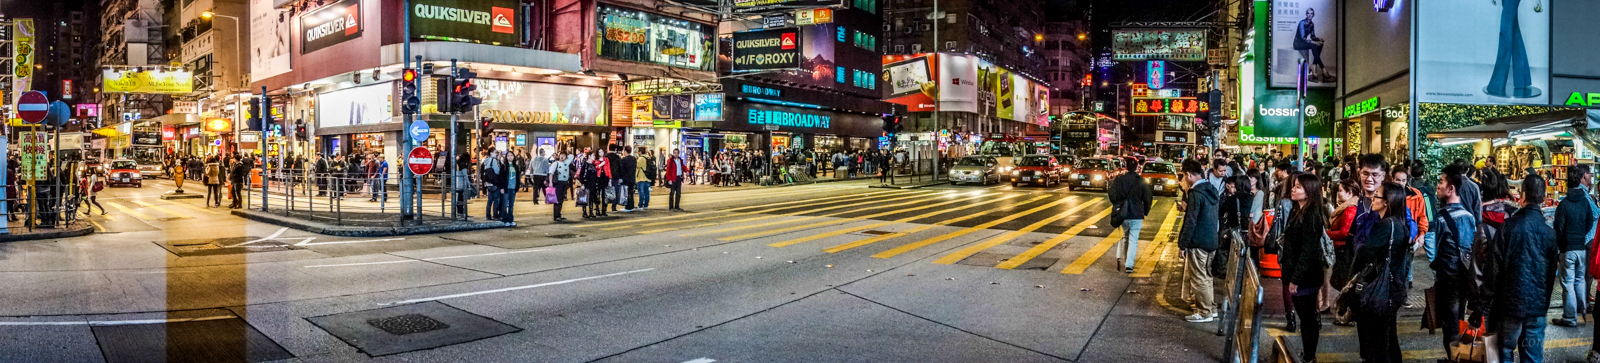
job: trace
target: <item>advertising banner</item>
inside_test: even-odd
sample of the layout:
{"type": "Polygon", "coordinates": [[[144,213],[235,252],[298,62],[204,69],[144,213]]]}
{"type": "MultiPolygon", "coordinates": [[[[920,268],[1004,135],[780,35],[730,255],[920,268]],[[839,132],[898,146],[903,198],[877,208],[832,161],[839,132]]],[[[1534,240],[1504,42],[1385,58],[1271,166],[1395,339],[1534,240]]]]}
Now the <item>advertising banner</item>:
{"type": "Polygon", "coordinates": [[[251,49],[248,54],[251,64],[251,79],[257,81],[291,71],[290,43],[292,23],[280,20],[288,16],[286,11],[275,9],[272,0],[250,0],[249,24],[251,43],[251,49]]]}
{"type": "Polygon", "coordinates": [[[676,120],[689,120],[693,118],[694,109],[692,103],[693,95],[682,94],[680,95],[673,95],[670,97],[673,105],[673,110],[671,119],[676,120]]]}
{"type": "Polygon", "coordinates": [[[654,102],[651,96],[638,96],[633,98],[633,109],[631,123],[632,127],[649,127],[653,125],[653,113],[652,108],[654,102]]]}
{"type": "Polygon", "coordinates": [[[842,2],[838,0],[733,0],[734,7],[739,8],[774,5],[778,5],[800,7],[824,7],[840,5],[842,2]]]}
{"type": "Polygon", "coordinates": [[[480,79],[475,79],[477,87],[473,94],[484,101],[478,107],[479,116],[495,118],[495,122],[584,125],[605,125],[608,118],[609,103],[606,88],[545,83],[480,79]]]}
{"type": "Polygon", "coordinates": [[[1033,123],[1043,126],[1049,126],[1050,122],[1050,91],[1048,86],[1043,84],[1034,84],[1035,90],[1034,97],[1031,99],[1034,105],[1034,116],[1037,120],[1033,123]]]}
{"type": "Polygon", "coordinates": [[[672,120],[673,110],[673,104],[670,94],[652,97],[652,120],[672,120]]]}
{"type": "Polygon", "coordinates": [[[471,42],[498,45],[512,45],[518,43],[518,27],[513,23],[519,18],[517,12],[520,7],[516,1],[510,0],[414,0],[408,12],[411,19],[411,36],[416,38],[471,42]]]}
{"type": "Polygon", "coordinates": [[[167,94],[186,94],[193,91],[193,77],[192,72],[184,71],[151,71],[127,69],[110,69],[102,71],[103,91],[109,93],[144,93],[167,94]]]}
{"type": "Polygon", "coordinates": [[[329,127],[363,125],[393,122],[399,120],[393,116],[393,96],[394,86],[390,83],[377,84],[322,93],[317,96],[317,128],[329,127]]]}
{"type": "Polygon", "coordinates": [[[1291,90],[1263,90],[1256,98],[1255,109],[1250,111],[1254,113],[1253,138],[1277,137],[1296,137],[1298,133],[1298,118],[1303,111],[1305,115],[1305,135],[1309,137],[1337,137],[1334,133],[1335,112],[1332,106],[1332,89],[1314,89],[1307,92],[1307,105],[1302,109],[1296,109],[1296,93],[1291,90]]]}
{"type": "Polygon", "coordinates": [[[733,68],[734,72],[800,68],[800,31],[796,28],[783,28],[781,29],[741,32],[733,34],[733,68]]]}
{"type": "Polygon", "coordinates": [[[599,56],[618,60],[649,63],[706,71],[712,70],[712,60],[715,48],[714,29],[704,24],[600,4],[599,10],[597,47],[599,56]]]}
{"type": "Polygon", "coordinates": [[[1013,92],[1014,91],[1013,78],[1009,70],[993,66],[990,79],[989,88],[995,96],[997,117],[1005,119],[1016,120],[1015,113],[1016,103],[1013,92]]]}
{"type": "Polygon", "coordinates": [[[940,96],[941,110],[947,111],[970,112],[977,112],[977,64],[978,60],[976,56],[968,55],[945,54],[941,53],[938,57],[938,71],[939,85],[937,90],[940,96]]]}
{"type": "Polygon", "coordinates": [[[1159,59],[1181,61],[1204,61],[1206,57],[1206,30],[1200,29],[1126,29],[1113,31],[1113,59],[1118,60],[1154,60],[1159,59]]]}
{"type": "Polygon", "coordinates": [[[13,20],[13,36],[15,52],[13,58],[14,67],[12,72],[13,78],[13,84],[10,89],[13,97],[7,104],[16,104],[22,94],[31,90],[32,74],[34,70],[34,51],[36,36],[33,19],[25,18],[21,18],[13,20]]]}
{"type": "Polygon", "coordinates": [[[693,121],[720,121],[724,120],[723,112],[725,95],[721,93],[712,93],[710,94],[697,94],[693,95],[694,112],[693,121]]]}
{"type": "Polygon", "coordinates": [[[939,86],[934,81],[933,66],[929,64],[931,58],[924,54],[920,54],[907,59],[893,62],[885,65],[884,70],[889,79],[888,95],[887,99],[891,102],[908,106],[908,111],[915,112],[930,111],[934,109],[933,98],[939,91],[939,86]]]}
{"type": "Polygon", "coordinates": [[[1272,43],[1269,52],[1269,86],[1276,88],[1296,88],[1299,60],[1304,59],[1308,67],[1308,87],[1335,87],[1339,68],[1338,39],[1340,32],[1336,27],[1338,17],[1336,2],[1331,0],[1272,1],[1271,37],[1272,43]]]}
{"type": "Polygon", "coordinates": [[[1471,104],[1548,104],[1550,96],[1550,15],[1544,1],[1505,0],[1496,2],[1417,2],[1417,55],[1415,75],[1417,102],[1471,104]]]}
{"type": "Polygon", "coordinates": [[[353,39],[360,37],[362,32],[359,0],[347,0],[329,5],[301,16],[302,41],[301,54],[306,54],[353,39]]]}

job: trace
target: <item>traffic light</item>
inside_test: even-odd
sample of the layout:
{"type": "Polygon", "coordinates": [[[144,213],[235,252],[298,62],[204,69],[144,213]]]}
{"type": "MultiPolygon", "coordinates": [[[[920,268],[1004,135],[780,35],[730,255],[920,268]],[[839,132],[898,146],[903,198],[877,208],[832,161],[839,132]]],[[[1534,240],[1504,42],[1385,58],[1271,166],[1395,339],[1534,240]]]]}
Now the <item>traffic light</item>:
{"type": "Polygon", "coordinates": [[[402,79],[402,104],[401,108],[402,114],[417,114],[420,110],[420,99],[418,96],[418,72],[414,69],[407,68],[403,70],[402,79]]]}
{"type": "Polygon", "coordinates": [[[303,119],[297,119],[295,122],[294,128],[293,130],[295,138],[301,140],[307,140],[308,138],[307,130],[306,125],[303,119]]]}
{"type": "Polygon", "coordinates": [[[488,135],[494,131],[492,118],[481,118],[480,123],[480,128],[484,135],[488,135]]]}
{"type": "Polygon", "coordinates": [[[468,112],[482,101],[471,94],[476,88],[472,81],[476,76],[475,72],[466,69],[462,69],[457,71],[452,83],[452,88],[450,98],[450,111],[456,113],[461,113],[468,112]]]}
{"type": "Polygon", "coordinates": [[[248,114],[248,118],[246,121],[246,127],[251,130],[257,130],[262,123],[261,114],[262,116],[260,98],[258,97],[249,97],[248,114]]]}
{"type": "Polygon", "coordinates": [[[888,136],[892,137],[903,131],[902,119],[901,116],[885,116],[883,125],[884,133],[888,136]]]}

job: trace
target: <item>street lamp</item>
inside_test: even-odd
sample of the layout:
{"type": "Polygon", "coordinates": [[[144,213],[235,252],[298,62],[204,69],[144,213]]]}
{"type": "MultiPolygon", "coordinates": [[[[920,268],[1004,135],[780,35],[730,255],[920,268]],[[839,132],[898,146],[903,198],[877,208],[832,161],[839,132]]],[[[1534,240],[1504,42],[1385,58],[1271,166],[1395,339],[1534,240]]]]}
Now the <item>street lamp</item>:
{"type": "MultiPolygon", "coordinates": [[[[242,35],[243,31],[240,28],[240,22],[238,17],[218,14],[210,10],[206,10],[201,13],[200,18],[210,20],[214,17],[220,17],[228,19],[233,22],[236,37],[235,48],[235,61],[236,65],[235,72],[239,78],[243,84],[244,75],[242,63],[245,54],[241,52],[242,35]]],[[[241,86],[240,88],[245,88],[241,86]]]]}

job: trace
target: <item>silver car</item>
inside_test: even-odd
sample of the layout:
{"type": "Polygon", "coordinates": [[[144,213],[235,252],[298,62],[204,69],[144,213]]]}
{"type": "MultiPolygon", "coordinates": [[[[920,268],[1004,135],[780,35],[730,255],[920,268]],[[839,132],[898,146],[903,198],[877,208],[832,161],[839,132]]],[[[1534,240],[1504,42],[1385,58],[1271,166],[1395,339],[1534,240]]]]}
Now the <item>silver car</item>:
{"type": "Polygon", "coordinates": [[[948,173],[949,179],[952,184],[971,183],[986,185],[992,182],[997,183],[1001,182],[1001,176],[998,170],[998,162],[994,157],[980,156],[968,156],[958,160],[948,173]]]}

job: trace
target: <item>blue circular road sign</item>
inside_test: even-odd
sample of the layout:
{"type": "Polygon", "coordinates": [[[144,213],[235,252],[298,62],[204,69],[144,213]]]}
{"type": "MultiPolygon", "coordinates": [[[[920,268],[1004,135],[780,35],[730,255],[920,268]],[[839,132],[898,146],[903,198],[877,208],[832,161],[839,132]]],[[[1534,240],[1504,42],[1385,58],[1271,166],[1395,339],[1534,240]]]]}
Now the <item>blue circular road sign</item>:
{"type": "Polygon", "coordinates": [[[424,142],[429,136],[430,132],[430,128],[425,120],[415,120],[408,126],[407,130],[410,136],[415,142],[420,143],[424,142]]]}

